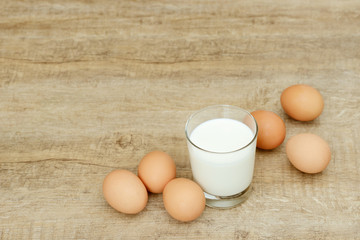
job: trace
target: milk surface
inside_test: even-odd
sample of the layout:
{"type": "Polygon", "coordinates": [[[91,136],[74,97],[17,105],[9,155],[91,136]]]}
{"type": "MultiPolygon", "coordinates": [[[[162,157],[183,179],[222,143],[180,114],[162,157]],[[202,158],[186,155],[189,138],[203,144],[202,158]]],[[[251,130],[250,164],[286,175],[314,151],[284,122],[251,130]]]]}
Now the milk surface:
{"type": "Polygon", "coordinates": [[[226,118],[219,118],[206,121],[197,126],[190,135],[190,140],[194,144],[188,143],[191,165],[194,179],[198,182],[205,192],[217,196],[229,196],[237,194],[245,190],[250,184],[252,179],[255,159],[256,139],[249,145],[255,134],[250,128],[240,121],[226,118]]]}
{"type": "Polygon", "coordinates": [[[223,118],[219,118],[206,121],[195,128],[191,134],[190,138],[193,143],[199,147],[205,150],[213,152],[227,152],[234,151],[248,144],[252,139],[254,135],[250,128],[243,123],[239,121],[231,119],[223,118]]]}

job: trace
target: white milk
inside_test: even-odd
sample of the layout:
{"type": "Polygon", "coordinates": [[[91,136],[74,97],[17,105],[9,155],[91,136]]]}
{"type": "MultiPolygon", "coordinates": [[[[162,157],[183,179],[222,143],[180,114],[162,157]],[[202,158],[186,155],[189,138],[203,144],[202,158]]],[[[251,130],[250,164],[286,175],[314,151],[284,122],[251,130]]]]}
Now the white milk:
{"type": "Polygon", "coordinates": [[[255,135],[250,128],[243,123],[239,121],[226,118],[219,118],[206,121],[202,123],[193,130],[190,136],[193,146],[188,140],[188,145],[192,170],[194,179],[199,183],[205,192],[217,196],[229,196],[237,194],[245,190],[250,184],[252,180],[255,160],[256,139],[248,146],[240,150],[239,149],[249,144],[255,135]]]}

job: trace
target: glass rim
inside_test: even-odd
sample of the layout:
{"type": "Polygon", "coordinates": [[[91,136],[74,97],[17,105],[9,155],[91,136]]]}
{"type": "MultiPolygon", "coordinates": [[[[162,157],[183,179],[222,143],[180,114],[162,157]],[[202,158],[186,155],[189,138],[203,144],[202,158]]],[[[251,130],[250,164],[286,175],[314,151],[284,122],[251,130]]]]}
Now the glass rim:
{"type": "Polygon", "coordinates": [[[258,126],[256,121],[252,114],[246,110],[240,107],[232,105],[225,105],[219,104],[221,105],[211,105],[196,111],[189,116],[185,126],[185,133],[186,137],[190,144],[202,151],[214,154],[227,154],[237,152],[248,147],[249,146],[254,142],[258,134],[258,126]],[[208,150],[200,147],[193,142],[192,142],[188,133],[188,126],[190,121],[198,114],[209,109],[214,108],[220,108],[218,107],[226,108],[230,108],[239,110],[251,117],[255,124],[255,132],[253,138],[245,145],[232,151],[220,152],[208,150]]]}

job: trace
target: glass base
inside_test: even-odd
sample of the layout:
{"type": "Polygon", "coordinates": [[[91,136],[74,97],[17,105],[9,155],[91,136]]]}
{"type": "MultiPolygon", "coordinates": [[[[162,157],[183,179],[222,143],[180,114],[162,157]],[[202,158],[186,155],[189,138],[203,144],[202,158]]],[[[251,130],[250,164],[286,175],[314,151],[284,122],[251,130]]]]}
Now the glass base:
{"type": "Polygon", "coordinates": [[[211,195],[211,194],[204,192],[206,200],[206,205],[213,208],[223,208],[221,209],[231,208],[236,206],[246,201],[249,196],[252,189],[251,184],[250,186],[245,189],[245,190],[238,194],[223,197],[211,195]]]}

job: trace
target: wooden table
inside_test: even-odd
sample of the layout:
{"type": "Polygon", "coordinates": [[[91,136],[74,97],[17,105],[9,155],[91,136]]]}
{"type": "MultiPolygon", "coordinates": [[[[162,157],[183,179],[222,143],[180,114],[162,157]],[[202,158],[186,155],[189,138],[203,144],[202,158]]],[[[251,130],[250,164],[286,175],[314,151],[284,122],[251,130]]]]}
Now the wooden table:
{"type": "Polygon", "coordinates": [[[360,239],[360,14],[360,2],[356,0],[299,1],[261,0],[229,1],[132,1],[128,0],[88,1],[83,0],[47,1],[14,1],[0,1],[0,239],[268,239],[360,239]],[[206,208],[201,217],[190,223],[181,223],[171,218],[164,209],[161,194],[150,194],[147,208],[137,215],[127,215],[116,212],[105,201],[102,195],[102,182],[107,173],[116,168],[127,169],[136,173],[138,163],[145,154],[156,149],[169,153],[176,161],[178,177],[192,178],[184,133],[185,121],[191,113],[203,107],[215,104],[227,104],[239,106],[250,111],[261,109],[274,111],[284,119],[287,129],[286,141],[273,151],[257,151],[252,194],[243,205],[227,210],[206,208]],[[329,142],[332,152],[331,162],[323,173],[311,175],[301,173],[290,164],[285,153],[285,144],[290,137],[301,132],[313,132],[329,142]],[[285,88],[296,83],[305,83],[317,88],[324,97],[325,107],[321,116],[313,122],[300,122],[290,119],[282,110],[279,98],[285,88]]]}

